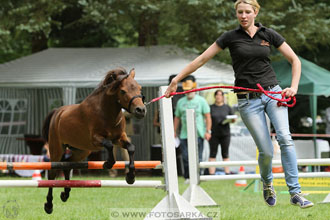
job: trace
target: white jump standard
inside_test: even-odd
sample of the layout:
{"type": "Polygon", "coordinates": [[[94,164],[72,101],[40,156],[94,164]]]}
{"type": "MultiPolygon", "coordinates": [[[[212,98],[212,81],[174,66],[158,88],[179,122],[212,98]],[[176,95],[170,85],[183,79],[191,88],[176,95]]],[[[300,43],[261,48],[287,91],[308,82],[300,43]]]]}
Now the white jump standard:
{"type": "MultiPolygon", "coordinates": [[[[162,137],[163,153],[164,161],[163,166],[164,166],[167,195],[152,209],[151,213],[164,212],[172,213],[174,215],[170,215],[165,219],[179,219],[174,214],[175,213],[192,213],[197,214],[198,217],[188,218],[191,219],[209,219],[193,206],[179,194],[178,183],[177,169],[175,149],[174,129],[173,122],[172,103],[172,99],[160,99],[160,113],[161,125],[162,137]]],[[[160,96],[164,94],[168,86],[161,86],[160,89],[160,96]]],[[[148,215],[147,219],[160,219],[158,218],[153,218],[148,215]]],[[[183,216],[179,218],[188,219],[183,216]]]]}
{"type": "Polygon", "coordinates": [[[190,177],[189,181],[190,185],[183,194],[183,197],[188,201],[189,201],[191,205],[196,206],[217,206],[216,202],[199,186],[200,178],[200,170],[197,162],[193,163],[189,161],[198,161],[198,153],[197,148],[198,148],[196,132],[195,113],[193,109],[187,109],[186,112],[187,122],[188,146],[189,168],[189,175],[190,177]]]}

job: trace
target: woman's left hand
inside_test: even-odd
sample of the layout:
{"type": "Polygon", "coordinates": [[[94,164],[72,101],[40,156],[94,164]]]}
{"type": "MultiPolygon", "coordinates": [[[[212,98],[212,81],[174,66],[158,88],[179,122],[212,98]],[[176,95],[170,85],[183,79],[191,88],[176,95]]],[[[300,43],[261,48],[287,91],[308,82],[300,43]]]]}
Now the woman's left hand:
{"type": "Polygon", "coordinates": [[[208,142],[210,140],[211,136],[211,134],[207,132],[206,132],[204,136],[204,137],[208,142]]]}
{"type": "Polygon", "coordinates": [[[297,89],[290,87],[291,88],[286,88],[283,90],[282,91],[281,95],[282,94],[283,95],[284,93],[286,97],[292,97],[296,95],[297,93],[297,89]]]}

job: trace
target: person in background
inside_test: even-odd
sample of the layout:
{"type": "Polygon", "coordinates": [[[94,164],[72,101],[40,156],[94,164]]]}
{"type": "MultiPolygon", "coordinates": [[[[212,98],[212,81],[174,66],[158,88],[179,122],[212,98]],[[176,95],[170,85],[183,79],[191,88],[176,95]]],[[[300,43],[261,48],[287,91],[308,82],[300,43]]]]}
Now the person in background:
{"type": "MultiPolygon", "coordinates": [[[[326,134],[329,134],[330,136],[330,108],[329,106],[326,110],[325,114],[326,118],[326,134]]],[[[327,139],[329,143],[329,148],[330,146],[330,137],[327,138],[327,139]]]]}
{"type": "MultiPolygon", "coordinates": [[[[329,106],[326,110],[325,114],[326,118],[326,134],[330,135],[330,108],[329,106]]],[[[329,145],[329,159],[330,157],[330,137],[327,137],[327,138],[329,145]]],[[[330,166],[329,166],[324,170],[326,170],[330,171],[330,166]]]]}
{"type": "MultiPolygon", "coordinates": [[[[233,109],[228,105],[224,103],[224,94],[222,90],[216,90],[214,94],[215,100],[214,104],[211,105],[210,108],[212,123],[211,133],[211,137],[209,141],[210,149],[210,154],[209,161],[216,161],[216,157],[218,149],[219,143],[221,146],[221,152],[223,161],[229,161],[229,154],[230,136],[231,138],[230,129],[230,123],[224,123],[228,115],[233,115],[234,113],[233,109]]],[[[214,175],[216,168],[214,167],[209,167],[209,175],[214,175]]],[[[229,168],[230,167],[225,167],[225,171],[226,175],[231,174],[229,168]]],[[[232,119],[231,122],[235,122],[235,119],[232,119]]]]}
{"type": "Polygon", "coordinates": [[[162,143],[160,131],[162,130],[160,130],[161,128],[160,119],[159,115],[160,113],[158,109],[156,109],[154,113],[153,124],[153,126],[156,130],[157,134],[156,143],[154,144],[158,144],[161,145],[162,143]]]}
{"type": "Polygon", "coordinates": [[[43,146],[42,153],[44,156],[44,157],[43,161],[45,162],[49,162],[50,160],[50,158],[49,145],[46,141],[43,146]]]}
{"type": "MultiPolygon", "coordinates": [[[[176,107],[174,121],[174,129],[175,137],[179,136],[180,140],[180,144],[182,155],[184,170],[184,178],[187,180],[185,181],[187,184],[189,177],[188,155],[187,136],[187,130],[186,113],[186,109],[194,109],[195,111],[196,122],[198,141],[198,153],[199,161],[202,161],[203,145],[204,139],[209,140],[211,136],[211,124],[210,109],[208,104],[203,97],[198,95],[194,92],[190,92],[183,97],[178,100],[176,107]],[[178,136],[177,131],[180,125],[181,124],[180,134],[178,136]]],[[[196,88],[195,76],[189,76],[183,80],[182,85],[184,91],[190,90],[196,88]]]]}
{"type": "MultiPolygon", "coordinates": [[[[292,97],[297,94],[301,71],[301,62],[297,56],[281,35],[274,30],[266,27],[259,23],[255,23],[255,19],[259,12],[260,6],[256,0],[237,0],[234,5],[239,26],[235,29],[225,32],[205,51],[187,66],[174,78],[165,92],[165,96],[169,98],[171,93],[176,91],[178,82],[192,73],[202,66],[218,53],[228,47],[232,60],[232,64],[235,74],[235,86],[257,89],[257,82],[267,91],[278,92],[282,94],[274,94],[273,96],[281,99],[283,94],[287,97],[292,97]],[[290,87],[282,89],[278,84],[275,73],[270,63],[270,58],[271,46],[276,47],[290,63],[292,67],[292,78],[290,87]]],[[[286,183],[289,189],[291,204],[304,208],[312,207],[314,204],[302,196],[301,191],[301,187],[298,181],[298,172],[295,148],[289,128],[288,115],[288,109],[284,106],[279,107],[276,100],[270,98],[263,94],[243,90],[236,90],[238,101],[238,107],[241,117],[251,134],[259,150],[259,163],[261,179],[263,183],[263,194],[264,200],[268,206],[272,207],[276,205],[276,194],[273,185],[272,163],[273,153],[273,147],[269,132],[267,125],[265,114],[267,114],[276,131],[278,142],[281,148],[281,159],[284,170],[286,183]]]]}

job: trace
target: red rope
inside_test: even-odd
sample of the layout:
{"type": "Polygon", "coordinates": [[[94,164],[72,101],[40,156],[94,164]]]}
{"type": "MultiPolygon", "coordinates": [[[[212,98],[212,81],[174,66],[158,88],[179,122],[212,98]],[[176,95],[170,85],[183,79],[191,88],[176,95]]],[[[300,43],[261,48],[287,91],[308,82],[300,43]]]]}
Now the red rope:
{"type": "MultiPolygon", "coordinates": [[[[282,91],[277,92],[271,91],[267,91],[263,89],[259,83],[257,85],[259,89],[254,89],[241,87],[233,86],[213,86],[201,88],[194,89],[181,92],[174,92],[170,94],[170,96],[179,95],[193,92],[207,90],[212,89],[216,89],[220,88],[225,89],[229,89],[244,90],[254,92],[262,93],[266,95],[266,96],[270,98],[278,101],[277,105],[279,106],[283,106],[292,107],[296,104],[296,98],[294,97],[285,98],[285,95],[282,95],[282,99],[276,98],[268,94],[280,94],[281,92],[282,91]],[[290,104],[284,103],[291,101],[292,98],[292,103],[290,104]]],[[[159,97],[153,99],[144,105],[148,105],[161,99],[165,97],[165,95],[163,95],[159,97]]]]}

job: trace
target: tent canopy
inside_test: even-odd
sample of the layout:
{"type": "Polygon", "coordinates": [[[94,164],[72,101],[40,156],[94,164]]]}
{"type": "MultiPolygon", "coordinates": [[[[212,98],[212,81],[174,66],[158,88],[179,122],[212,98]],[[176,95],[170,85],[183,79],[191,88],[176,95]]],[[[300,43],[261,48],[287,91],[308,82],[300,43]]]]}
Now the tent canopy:
{"type": "MultiPolygon", "coordinates": [[[[302,66],[301,77],[299,85],[298,94],[305,95],[326,95],[326,96],[330,95],[330,71],[318,66],[315,64],[299,56],[302,66]]],[[[274,69],[276,73],[278,79],[282,88],[289,87],[291,84],[292,75],[291,64],[285,59],[272,63],[274,69]]]]}
{"type": "MultiPolygon", "coordinates": [[[[95,87],[104,77],[107,71],[119,67],[123,67],[128,71],[134,67],[136,71],[136,80],[143,86],[154,86],[167,85],[169,76],[173,74],[176,74],[195,58],[197,54],[189,54],[185,51],[179,48],[172,46],[151,46],[149,47],[117,48],[52,48],[6,63],[0,65],[0,87],[34,87],[61,87],[65,86],[78,87],[95,87]]],[[[234,80],[234,74],[232,66],[212,60],[194,73],[198,84],[203,85],[216,83],[233,84],[234,80]]]]}

